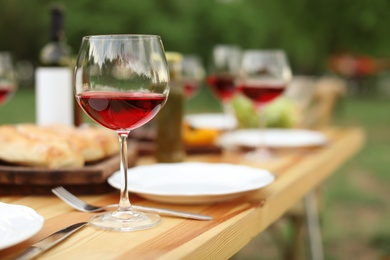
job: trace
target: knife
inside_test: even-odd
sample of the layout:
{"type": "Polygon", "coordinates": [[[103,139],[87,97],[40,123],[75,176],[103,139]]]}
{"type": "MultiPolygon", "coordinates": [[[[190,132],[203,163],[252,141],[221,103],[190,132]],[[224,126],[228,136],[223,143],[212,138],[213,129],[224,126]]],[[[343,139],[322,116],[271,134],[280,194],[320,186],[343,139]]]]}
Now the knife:
{"type": "Polygon", "coordinates": [[[141,206],[137,205],[132,205],[133,208],[140,211],[145,212],[155,213],[163,215],[173,216],[199,220],[213,220],[213,217],[211,216],[200,214],[189,212],[176,210],[168,209],[153,207],[141,206]]]}
{"type": "Polygon", "coordinates": [[[56,232],[43,239],[26,249],[19,255],[14,259],[17,260],[25,260],[32,259],[36,257],[45,251],[51,248],[59,243],[69,236],[88,224],[88,222],[80,222],[67,227],[56,232]]]}

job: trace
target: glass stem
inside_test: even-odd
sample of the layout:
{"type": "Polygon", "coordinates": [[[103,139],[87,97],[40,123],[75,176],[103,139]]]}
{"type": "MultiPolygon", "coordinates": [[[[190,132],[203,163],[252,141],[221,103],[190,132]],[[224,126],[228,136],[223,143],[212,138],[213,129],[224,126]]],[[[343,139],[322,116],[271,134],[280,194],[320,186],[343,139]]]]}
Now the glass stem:
{"type": "Polygon", "coordinates": [[[128,190],[128,176],[127,171],[128,167],[127,146],[127,138],[128,134],[121,133],[119,134],[120,154],[120,171],[122,174],[122,182],[120,198],[118,209],[118,211],[126,211],[131,210],[131,204],[129,199],[128,190]]]}
{"type": "Polygon", "coordinates": [[[266,115],[264,111],[264,105],[261,104],[257,106],[257,112],[259,116],[259,126],[260,130],[263,130],[263,132],[261,136],[262,138],[262,142],[259,143],[261,143],[257,149],[259,151],[264,150],[262,151],[267,151],[268,149],[266,142],[266,135],[267,123],[267,119],[266,115]]]}
{"type": "Polygon", "coordinates": [[[259,125],[260,129],[266,129],[267,125],[267,120],[264,110],[264,105],[258,105],[257,109],[256,107],[257,113],[259,116],[259,125]]]}
{"type": "Polygon", "coordinates": [[[223,101],[222,104],[223,112],[225,116],[230,116],[234,114],[233,108],[231,102],[227,101],[223,101]]]}
{"type": "MultiPolygon", "coordinates": [[[[234,117],[235,113],[235,112],[233,108],[232,103],[229,101],[225,101],[221,103],[223,104],[222,105],[224,117],[224,121],[228,123],[225,124],[229,125],[229,121],[230,117],[234,117]]],[[[229,131],[233,130],[231,129],[227,130],[229,131]]]]}

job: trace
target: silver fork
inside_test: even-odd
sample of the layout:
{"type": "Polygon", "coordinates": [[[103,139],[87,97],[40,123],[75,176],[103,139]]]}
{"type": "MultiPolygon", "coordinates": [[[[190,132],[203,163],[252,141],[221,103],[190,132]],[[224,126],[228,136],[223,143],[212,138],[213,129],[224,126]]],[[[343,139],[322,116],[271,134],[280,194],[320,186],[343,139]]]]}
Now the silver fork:
{"type": "MultiPolygon", "coordinates": [[[[104,206],[97,206],[91,205],[80,199],[61,186],[59,186],[52,189],[52,192],[70,206],[80,211],[85,212],[94,212],[103,211],[109,208],[117,208],[119,204],[112,204],[104,206]]],[[[213,217],[201,214],[182,211],[174,210],[144,206],[140,206],[132,205],[133,208],[140,211],[157,213],[163,215],[173,216],[199,220],[212,220],[213,217]]]]}

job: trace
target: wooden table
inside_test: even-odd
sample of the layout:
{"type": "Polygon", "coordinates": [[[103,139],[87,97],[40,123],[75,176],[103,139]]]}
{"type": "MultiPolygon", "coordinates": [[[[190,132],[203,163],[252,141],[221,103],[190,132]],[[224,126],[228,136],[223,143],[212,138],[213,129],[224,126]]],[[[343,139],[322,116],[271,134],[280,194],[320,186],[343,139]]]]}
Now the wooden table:
{"type": "MultiPolygon", "coordinates": [[[[340,166],[348,159],[360,150],[364,142],[364,132],[358,128],[349,128],[343,129],[335,128],[324,132],[330,139],[330,143],[323,147],[306,151],[288,152],[281,154],[279,158],[266,164],[252,166],[266,168],[278,176],[275,182],[263,189],[251,193],[242,198],[229,202],[210,205],[165,205],[142,199],[134,195],[129,196],[134,204],[157,206],[190,211],[212,215],[215,219],[211,221],[199,221],[168,217],[163,217],[161,222],[157,227],[147,230],[123,233],[98,230],[90,226],[85,227],[49,251],[39,257],[42,259],[156,259],[225,259],[230,257],[241,249],[253,238],[273,223],[298,202],[307,193],[322,183],[340,166]]],[[[0,259],[10,258],[23,249],[61,228],[76,222],[88,220],[93,214],[77,212],[54,196],[9,196],[0,198],[2,202],[25,205],[34,209],[46,219],[43,229],[37,234],[25,242],[0,251],[0,259]]],[[[82,196],[83,199],[95,204],[117,203],[119,194],[115,192],[111,194],[88,196],[82,196]]],[[[218,162],[225,161],[221,155],[198,155],[189,157],[189,161],[218,162]]],[[[138,162],[142,164],[152,162],[145,158],[138,162]]],[[[230,163],[240,163],[238,157],[230,163]]]]}

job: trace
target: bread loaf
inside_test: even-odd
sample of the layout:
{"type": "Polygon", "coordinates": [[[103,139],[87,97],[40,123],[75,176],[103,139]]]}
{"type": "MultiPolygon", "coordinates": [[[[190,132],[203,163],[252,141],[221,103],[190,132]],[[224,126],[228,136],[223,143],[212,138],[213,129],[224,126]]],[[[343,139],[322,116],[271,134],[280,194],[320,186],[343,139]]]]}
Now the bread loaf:
{"type": "Polygon", "coordinates": [[[52,169],[71,168],[83,167],[86,163],[106,158],[120,151],[117,138],[114,132],[96,127],[90,127],[76,128],[60,125],[37,126],[33,124],[20,124],[18,125],[6,125],[0,126],[0,160],[13,164],[44,167],[52,169]]]}

